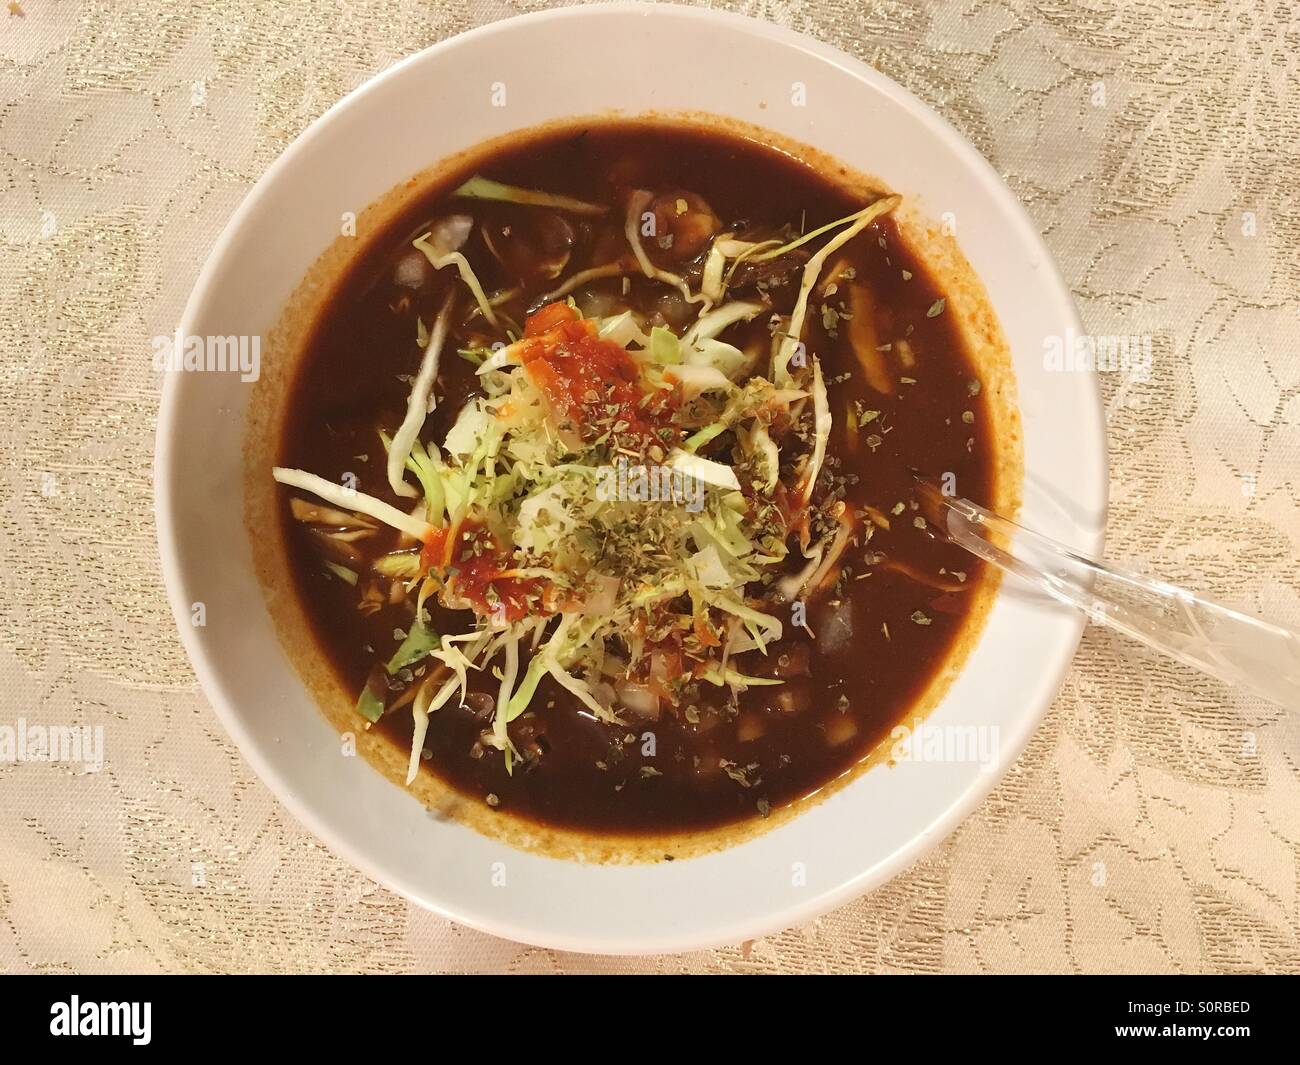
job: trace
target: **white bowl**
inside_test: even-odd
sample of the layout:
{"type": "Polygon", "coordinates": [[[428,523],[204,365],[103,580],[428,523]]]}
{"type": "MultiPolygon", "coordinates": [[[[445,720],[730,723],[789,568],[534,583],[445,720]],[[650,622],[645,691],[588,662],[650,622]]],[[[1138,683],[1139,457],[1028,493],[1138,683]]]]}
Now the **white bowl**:
{"type": "MultiPolygon", "coordinates": [[[[336,852],[382,883],[437,913],[500,936],[554,948],[613,953],[677,951],[744,940],[803,922],[886,881],[943,838],[991,789],[1024,746],[1063,680],[1082,629],[1080,618],[1005,585],[961,674],[927,721],[937,726],[996,726],[1000,741],[993,765],[909,762],[870,769],[828,799],[755,839],[700,858],[648,865],[585,865],[517,851],[455,823],[440,820],[358,758],[339,758],[339,740],[280,649],[254,573],[242,520],[240,452],[249,388],[230,373],[172,373],[166,381],[156,444],[156,505],[163,570],[184,643],[207,696],[244,755],[290,810],[336,852]],[[193,625],[192,606],[205,604],[206,625],[193,625]]],[[[263,176],[231,219],[202,271],[179,327],[182,336],[264,335],[310,265],[338,233],[340,210],[360,209],[439,158],[510,130],[611,108],[628,112],[705,110],[760,125],[826,151],[908,196],[933,218],[950,211],[960,221],[959,244],[984,284],[1012,351],[1024,433],[1024,523],[1088,552],[1100,548],[1106,496],[1104,435],[1099,397],[1092,377],[1044,369],[1044,338],[1080,332],[1075,308],[1036,230],[993,170],[953,128],[895,83],[835,49],[766,23],[698,8],[621,5],[560,9],[496,23],[429,48],[376,77],[317,120],[263,176]],[[490,106],[493,82],[505,83],[507,107],[490,106]],[[808,105],[793,106],[793,84],[801,82],[808,105]]]]}

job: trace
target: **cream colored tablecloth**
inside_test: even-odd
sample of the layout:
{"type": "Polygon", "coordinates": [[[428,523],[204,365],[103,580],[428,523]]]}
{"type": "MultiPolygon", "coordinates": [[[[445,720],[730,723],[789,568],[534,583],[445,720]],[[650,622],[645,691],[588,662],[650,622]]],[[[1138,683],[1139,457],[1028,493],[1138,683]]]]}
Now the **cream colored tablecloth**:
{"type": "MultiPolygon", "coordinates": [[[[0,969],[12,971],[1023,971],[1300,971],[1300,724],[1282,712],[1090,631],[1059,700],[1013,773],[943,846],[888,886],[804,928],[721,951],[639,960],[559,955],[490,938],[415,909],[336,859],[286,815],[229,742],[201,695],[176,637],[161,585],[151,517],[151,455],[158,390],[148,338],[170,332],[213,238],[251,184],[309,120],[384,66],[454,32],[546,4],[483,1],[309,3],[21,0],[0,18],[0,722],[102,724],[107,765],[97,774],[41,763],[0,764],[0,969]]],[[[1300,11],[1282,0],[1137,5],[1115,0],[1018,3],[814,0],[746,0],[724,5],[804,30],[870,62],[946,114],[996,165],[1045,233],[1092,333],[1153,337],[1150,382],[1103,374],[1111,437],[1111,556],[1157,560],[1170,577],[1298,627],[1300,516],[1300,11]]]]}

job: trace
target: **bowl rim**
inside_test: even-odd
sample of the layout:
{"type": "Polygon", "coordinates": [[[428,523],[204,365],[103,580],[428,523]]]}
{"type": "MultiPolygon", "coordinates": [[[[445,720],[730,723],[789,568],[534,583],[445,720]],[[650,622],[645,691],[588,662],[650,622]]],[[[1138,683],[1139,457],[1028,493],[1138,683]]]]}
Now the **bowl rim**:
{"type": "MultiPolygon", "coordinates": [[[[907,870],[954,831],[1000,782],[1036,732],[1072,666],[1087,619],[1080,614],[1061,623],[1069,650],[1053,670],[1039,672],[1014,731],[1004,731],[995,767],[958,792],[941,814],[880,862],[797,903],[719,926],[706,938],[670,930],[653,935],[638,931],[635,942],[621,943],[540,932],[495,918],[490,921],[430,896],[426,887],[406,880],[339,837],[310,803],[304,800],[239,719],[217,669],[189,621],[190,609],[182,575],[171,487],[176,474],[179,392],[183,375],[166,374],[156,424],[153,470],[155,527],[162,575],[179,636],[207,701],[246,761],[288,812],[336,854],[364,874],[416,904],[457,922],[495,936],[554,949],[628,955],[672,953],[730,945],[799,925],[856,898],[907,870]]],[[[178,335],[187,335],[231,246],[260,199],[322,129],[376,88],[402,76],[406,68],[433,60],[447,50],[547,22],[616,14],[697,20],[703,27],[751,34],[822,59],[873,87],[942,139],[1000,207],[1006,221],[1037,254],[1045,287],[1056,290],[1075,333],[1083,333],[1079,310],[1052,254],[1021,204],[986,158],[944,117],[901,85],[843,50],[786,27],[742,14],[677,4],[614,2],[551,9],[504,18],[452,35],[391,65],[354,88],[309,124],[255,181],[222,229],[198,274],[177,325],[178,335]]],[[[1098,447],[1091,474],[1099,498],[1087,501],[1098,516],[1096,532],[1079,531],[1080,547],[1098,554],[1103,546],[1109,493],[1104,404],[1095,374],[1088,381],[1095,403],[1098,447]]]]}

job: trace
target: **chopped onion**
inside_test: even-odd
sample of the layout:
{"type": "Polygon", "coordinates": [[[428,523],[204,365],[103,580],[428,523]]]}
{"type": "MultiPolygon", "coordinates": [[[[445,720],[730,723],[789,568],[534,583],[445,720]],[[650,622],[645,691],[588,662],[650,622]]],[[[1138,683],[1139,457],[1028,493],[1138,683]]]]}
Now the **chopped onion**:
{"type": "Polygon", "coordinates": [[[658,695],[650,688],[642,684],[625,681],[618,684],[615,688],[619,701],[636,716],[645,720],[657,720],[660,715],[660,701],[658,695]]]}
{"type": "Polygon", "coordinates": [[[399,287],[413,289],[420,289],[431,275],[430,265],[422,254],[412,251],[403,256],[398,262],[394,270],[394,283],[399,287]]]}
{"type": "Polygon", "coordinates": [[[459,213],[443,217],[431,225],[428,242],[442,254],[460,250],[467,241],[473,229],[473,219],[469,214],[459,213]]]}
{"type": "Polygon", "coordinates": [[[605,616],[613,613],[617,604],[617,597],[622,581],[615,575],[599,575],[592,579],[593,589],[579,609],[578,614],[590,616],[605,616]]]}
{"type": "Polygon", "coordinates": [[[818,621],[818,643],[823,654],[836,655],[848,648],[853,638],[852,599],[846,598],[830,609],[827,615],[818,621]]]}

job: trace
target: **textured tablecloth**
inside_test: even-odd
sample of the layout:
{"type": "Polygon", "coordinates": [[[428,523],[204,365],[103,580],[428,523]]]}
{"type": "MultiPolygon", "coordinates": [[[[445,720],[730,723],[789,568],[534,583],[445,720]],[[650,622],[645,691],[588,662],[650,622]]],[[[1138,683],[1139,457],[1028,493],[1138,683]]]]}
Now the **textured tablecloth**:
{"type": "MultiPolygon", "coordinates": [[[[242,760],[200,694],[175,634],[160,579],[151,512],[151,456],[158,390],[148,339],[171,331],[214,237],[254,180],[307,123],[345,93],[399,58],[468,27],[548,5],[484,1],[307,3],[21,0],[0,14],[0,724],[102,724],[107,764],[98,774],[50,763],[0,761],[0,969],[12,971],[1160,971],[1300,971],[1300,726],[1295,717],[1090,631],[1051,714],[1009,777],[945,844],[888,886],[806,927],[724,950],[661,958],[609,959],[536,950],[463,929],[405,903],[335,858],[290,818],[242,760]]],[[[1150,380],[1104,373],[1110,437],[1112,558],[1156,560],[1171,578],[1300,627],[1297,563],[1300,529],[1300,10],[1281,0],[967,2],[755,0],[724,5],[808,32],[872,63],[945,114],[991,159],[1043,230],[1092,333],[1151,337],[1150,380]]]]}

